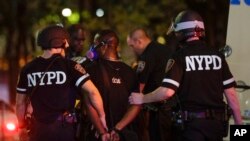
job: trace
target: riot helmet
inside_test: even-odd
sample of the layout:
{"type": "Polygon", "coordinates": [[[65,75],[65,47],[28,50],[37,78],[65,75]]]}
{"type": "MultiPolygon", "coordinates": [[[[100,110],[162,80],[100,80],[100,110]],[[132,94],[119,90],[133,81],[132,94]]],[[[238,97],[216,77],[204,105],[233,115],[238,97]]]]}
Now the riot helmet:
{"type": "Polygon", "coordinates": [[[179,41],[185,41],[190,38],[195,37],[199,37],[197,38],[202,39],[204,36],[205,38],[205,29],[203,20],[201,16],[197,13],[193,11],[189,10],[185,10],[185,11],[180,12],[175,19],[172,24],[171,27],[168,32],[174,31],[176,36],[179,41]]]}
{"type": "Polygon", "coordinates": [[[52,25],[45,28],[38,33],[37,41],[37,45],[40,46],[44,50],[52,48],[65,48],[65,43],[66,45],[65,38],[69,43],[69,37],[68,33],[62,26],[56,25],[52,25]]]}

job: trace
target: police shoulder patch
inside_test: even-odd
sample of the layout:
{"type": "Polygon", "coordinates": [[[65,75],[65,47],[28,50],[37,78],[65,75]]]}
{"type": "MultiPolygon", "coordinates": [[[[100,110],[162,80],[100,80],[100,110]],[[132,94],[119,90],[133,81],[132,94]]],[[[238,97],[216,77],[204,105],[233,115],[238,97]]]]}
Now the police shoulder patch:
{"type": "Polygon", "coordinates": [[[87,73],[86,72],[84,68],[79,64],[77,63],[74,68],[78,71],[82,73],[83,74],[87,73]]]}
{"type": "Polygon", "coordinates": [[[142,72],[144,70],[146,62],[145,64],[145,61],[139,61],[138,64],[137,68],[137,72],[142,72]]]}
{"type": "Polygon", "coordinates": [[[165,71],[166,72],[168,72],[173,66],[175,62],[175,60],[171,59],[169,59],[166,66],[165,71]]]}

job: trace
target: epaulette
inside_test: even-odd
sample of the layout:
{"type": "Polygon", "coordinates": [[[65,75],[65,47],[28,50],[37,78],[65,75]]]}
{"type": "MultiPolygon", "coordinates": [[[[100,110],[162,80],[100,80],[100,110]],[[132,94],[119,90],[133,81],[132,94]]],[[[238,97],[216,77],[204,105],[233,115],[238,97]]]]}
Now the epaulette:
{"type": "Polygon", "coordinates": [[[85,57],[80,56],[76,56],[78,57],[74,57],[70,59],[80,64],[85,63],[83,62],[87,61],[87,57],[83,56],[85,57]]]}

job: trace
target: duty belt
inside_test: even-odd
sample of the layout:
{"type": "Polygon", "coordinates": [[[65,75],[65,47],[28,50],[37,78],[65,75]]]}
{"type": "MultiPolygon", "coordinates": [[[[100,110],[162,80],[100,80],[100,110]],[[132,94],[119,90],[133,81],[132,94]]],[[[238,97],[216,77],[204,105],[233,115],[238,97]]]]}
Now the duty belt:
{"type": "Polygon", "coordinates": [[[57,120],[60,121],[68,123],[76,123],[77,121],[77,119],[75,113],[65,112],[64,113],[58,116],[57,120]]]}
{"type": "Polygon", "coordinates": [[[200,119],[212,119],[219,120],[223,121],[225,118],[225,113],[223,111],[219,112],[215,112],[214,110],[206,110],[208,111],[196,112],[184,111],[182,114],[182,115],[184,119],[185,120],[200,119]]]}

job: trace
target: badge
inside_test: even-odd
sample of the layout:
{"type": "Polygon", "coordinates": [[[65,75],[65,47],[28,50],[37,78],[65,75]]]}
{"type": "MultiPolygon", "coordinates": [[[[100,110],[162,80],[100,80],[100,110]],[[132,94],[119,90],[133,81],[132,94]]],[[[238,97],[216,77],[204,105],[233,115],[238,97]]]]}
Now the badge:
{"type": "Polygon", "coordinates": [[[166,66],[165,72],[167,72],[171,69],[175,62],[175,60],[171,59],[169,59],[166,66]]]}
{"type": "Polygon", "coordinates": [[[76,64],[75,67],[75,69],[83,74],[87,73],[86,72],[84,68],[79,64],[76,64]]]}
{"type": "Polygon", "coordinates": [[[144,70],[145,66],[145,61],[139,61],[138,63],[137,72],[142,72],[144,70]]]}

